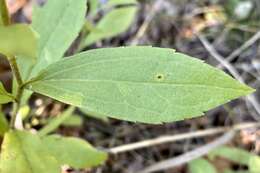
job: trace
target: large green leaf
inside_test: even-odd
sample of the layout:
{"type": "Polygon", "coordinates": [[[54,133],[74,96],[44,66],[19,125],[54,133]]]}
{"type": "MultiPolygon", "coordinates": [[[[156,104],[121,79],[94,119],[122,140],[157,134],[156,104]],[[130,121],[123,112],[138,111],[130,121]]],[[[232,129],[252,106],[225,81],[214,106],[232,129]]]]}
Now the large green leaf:
{"type": "Polygon", "coordinates": [[[108,38],[113,37],[124,32],[128,29],[132,22],[135,16],[138,7],[132,6],[131,7],[127,7],[115,9],[110,12],[103,17],[98,23],[95,29],[96,30],[93,30],[89,33],[81,46],[81,48],[92,44],[100,40],[108,38]]]}
{"type": "Polygon", "coordinates": [[[68,138],[57,136],[48,136],[43,138],[43,141],[49,152],[59,161],[60,165],[68,165],[74,168],[86,168],[96,166],[104,162],[107,158],[107,154],[103,152],[99,151],[94,148],[89,144],[87,142],[80,139],[70,137],[68,138]]]}
{"type": "Polygon", "coordinates": [[[189,166],[189,173],[217,173],[216,169],[215,168],[211,163],[204,159],[200,158],[201,159],[197,159],[190,162],[188,166],[189,166]]]}
{"type": "Polygon", "coordinates": [[[57,160],[52,156],[48,152],[39,137],[28,132],[20,131],[11,131],[6,134],[2,145],[2,149],[0,163],[0,172],[3,173],[47,173],[45,172],[52,173],[61,173],[60,166],[57,160]]]}
{"type": "Polygon", "coordinates": [[[15,24],[17,25],[4,26],[0,26],[0,53],[1,53],[7,56],[16,56],[20,55],[26,57],[32,58],[36,58],[37,48],[37,41],[38,37],[36,33],[32,29],[29,25],[23,24],[15,24]]]}
{"type": "Polygon", "coordinates": [[[32,71],[32,75],[36,74],[42,69],[46,67],[47,65],[57,61],[62,58],[64,54],[78,35],[84,23],[86,10],[86,0],[56,0],[54,1],[50,0],[45,4],[43,8],[37,9],[33,16],[32,27],[37,31],[40,36],[38,51],[38,62],[32,71]]]}
{"type": "Polygon", "coordinates": [[[203,115],[203,112],[236,98],[250,93],[254,90],[238,82],[223,72],[208,65],[199,60],[180,53],[176,53],[171,49],[147,47],[126,47],[124,48],[112,48],[98,49],[85,52],[63,60],[51,65],[47,68],[35,79],[28,83],[27,88],[66,103],[87,109],[89,113],[104,115],[115,118],[125,120],[152,123],[170,122],[203,115]]]}
{"type": "Polygon", "coordinates": [[[10,102],[14,100],[14,96],[13,96],[5,90],[5,89],[2,83],[0,81],[0,104],[4,104],[10,102]]]}
{"type": "Polygon", "coordinates": [[[6,119],[4,113],[3,115],[3,111],[2,113],[0,108],[0,135],[1,137],[7,132],[9,128],[8,121],[6,119]]]}

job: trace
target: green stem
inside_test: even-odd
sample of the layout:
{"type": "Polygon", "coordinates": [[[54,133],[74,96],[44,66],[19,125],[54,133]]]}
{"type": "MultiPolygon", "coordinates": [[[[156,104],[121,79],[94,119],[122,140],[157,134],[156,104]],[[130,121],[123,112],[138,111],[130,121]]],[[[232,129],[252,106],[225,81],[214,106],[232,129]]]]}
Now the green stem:
{"type": "Polygon", "coordinates": [[[3,25],[4,25],[6,26],[11,24],[11,22],[7,7],[6,0],[0,0],[0,10],[1,16],[0,16],[2,19],[3,25]]]}
{"type": "Polygon", "coordinates": [[[24,88],[23,87],[23,83],[21,75],[15,58],[14,56],[10,56],[12,57],[8,57],[9,63],[11,67],[13,73],[16,79],[18,85],[15,99],[16,98],[14,103],[13,104],[13,110],[11,119],[10,123],[10,127],[14,129],[15,127],[15,123],[19,109],[20,109],[21,98],[23,93],[24,88]]]}

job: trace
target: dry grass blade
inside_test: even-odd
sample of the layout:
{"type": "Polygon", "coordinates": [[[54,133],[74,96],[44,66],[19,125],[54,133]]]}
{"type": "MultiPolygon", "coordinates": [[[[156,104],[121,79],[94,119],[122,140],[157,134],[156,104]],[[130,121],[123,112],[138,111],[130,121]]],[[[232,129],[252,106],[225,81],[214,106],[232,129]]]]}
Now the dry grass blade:
{"type": "Polygon", "coordinates": [[[146,168],[144,170],[137,172],[140,173],[150,173],[152,172],[164,170],[182,165],[207,154],[211,151],[219,146],[220,146],[227,143],[234,137],[235,133],[234,131],[231,131],[223,135],[217,139],[210,143],[198,148],[191,151],[183,154],[177,157],[166,160],[155,164],[151,166],[146,168]]]}
{"type": "Polygon", "coordinates": [[[257,127],[260,127],[260,123],[241,123],[243,124],[238,124],[231,127],[221,127],[203,130],[175,135],[163,136],[157,138],[134,143],[120,146],[109,149],[107,151],[112,154],[117,154],[142,148],[149,147],[161,144],[188,139],[199,137],[203,137],[207,136],[214,135],[230,131],[231,130],[239,130],[257,127]]]}

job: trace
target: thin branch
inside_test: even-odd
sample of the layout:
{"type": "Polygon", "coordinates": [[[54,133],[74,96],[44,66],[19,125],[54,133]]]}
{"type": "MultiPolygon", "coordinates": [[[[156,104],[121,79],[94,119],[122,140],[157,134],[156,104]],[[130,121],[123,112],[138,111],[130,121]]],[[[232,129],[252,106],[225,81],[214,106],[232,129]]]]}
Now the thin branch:
{"type": "Polygon", "coordinates": [[[162,136],[154,139],[146,140],[143,141],[130,144],[128,144],[116,147],[107,150],[107,152],[108,152],[112,154],[117,154],[142,148],[149,147],[153,146],[167,143],[172,142],[188,139],[194,138],[207,136],[214,135],[230,131],[231,130],[240,130],[249,128],[260,127],[260,123],[242,123],[244,124],[239,124],[229,127],[221,127],[204,130],[201,130],[193,132],[186,133],[175,135],[162,136]]]}
{"type": "Polygon", "coordinates": [[[163,0],[160,0],[156,1],[150,9],[149,14],[147,14],[145,19],[144,21],[137,32],[137,33],[134,37],[131,42],[131,45],[138,45],[140,40],[146,31],[148,29],[149,25],[154,17],[155,17],[156,13],[163,2],[163,0]]]}
{"type": "Polygon", "coordinates": [[[139,173],[149,173],[157,171],[166,170],[170,168],[174,168],[175,167],[180,166],[193,160],[203,156],[207,154],[214,149],[218,147],[227,143],[234,137],[235,133],[234,131],[231,131],[227,133],[218,138],[212,142],[203,146],[186,153],[183,154],[179,156],[166,160],[160,162],[148,167],[143,170],[138,172],[139,173]]]}
{"type": "MultiPolygon", "coordinates": [[[[228,62],[232,61],[235,57],[239,56],[244,51],[253,44],[260,39],[260,31],[259,31],[255,34],[247,41],[241,46],[230,54],[226,59],[228,62]]],[[[223,64],[219,64],[218,67],[221,68],[223,67],[223,64]]]]}

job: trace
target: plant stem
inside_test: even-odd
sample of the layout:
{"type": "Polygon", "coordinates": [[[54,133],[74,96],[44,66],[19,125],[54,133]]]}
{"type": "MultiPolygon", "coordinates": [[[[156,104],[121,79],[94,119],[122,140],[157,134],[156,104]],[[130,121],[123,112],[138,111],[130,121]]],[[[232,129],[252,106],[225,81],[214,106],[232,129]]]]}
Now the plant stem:
{"type": "Polygon", "coordinates": [[[11,119],[10,123],[10,127],[14,129],[15,127],[15,123],[20,106],[21,99],[24,88],[23,87],[23,83],[21,75],[15,58],[14,56],[10,56],[9,58],[8,56],[9,63],[11,67],[13,73],[16,79],[18,85],[15,99],[16,98],[14,103],[13,104],[13,110],[11,119]]]}
{"type": "Polygon", "coordinates": [[[0,0],[0,10],[1,16],[0,16],[2,19],[3,24],[6,26],[11,24],[11,22],[7,7],[6,0],[0,0]]]}

